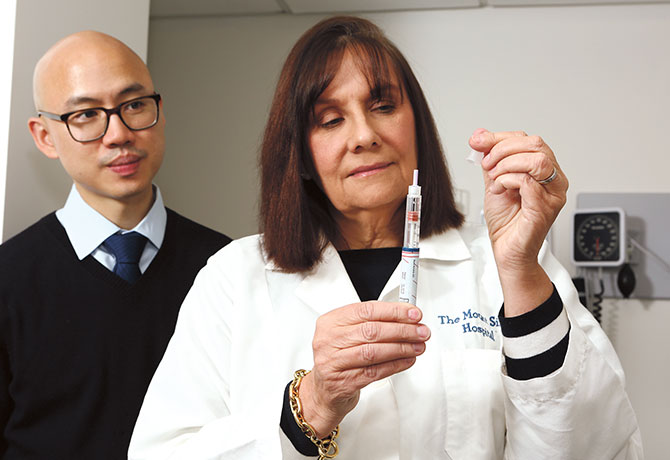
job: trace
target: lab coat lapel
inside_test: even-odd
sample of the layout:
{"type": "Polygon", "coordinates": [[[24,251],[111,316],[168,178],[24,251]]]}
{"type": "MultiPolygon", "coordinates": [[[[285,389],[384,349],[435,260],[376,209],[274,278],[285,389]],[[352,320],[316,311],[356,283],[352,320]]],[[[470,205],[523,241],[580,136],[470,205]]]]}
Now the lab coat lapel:
{"type": "MultiPolygon", "coordinates": [[[[306,275],[295,291],[297,297],[303,301],[318,313],[323,314],[336,308],[360,301],[341,260],[335,248],[330,243],[324,250],[322,259],[312,271],[306,275]]],[[[430,237],[421,242],[420,259],[435,259],[449,261],[465,260],[471,257],[470,253],[458,230],[451,230],[441,234],[430,237]]],[[[379,299],[397,300],[397,294],[400,278],[400,265],[398,265],[382,291],[379,299]],[[392,291],[396,291],[395,297],[391,296],[392,291]]],[[[419,271],[419,286],[421,282],[421,275],[419,271]]],[[[267,268],[272,269],[271,263],[267,268]]]]}
{"type": "Polygon", "coordinates": [[[332,245],[328,245],[324,251],[322,261],[308,274],[304,278],[295,291],[297,297],[308,305],[320,315],[343,306],[360,301],[346,271],[338,253],[332,245]]]}
{"type": "MultiPolygon", "coordinates": [[[[401,433],[420,433],[416,436],[402,436],[400,460],[449,460],[448,456],[444,449],[446,433],[437,427],[445,425],[434,421],[446,418],[446,397],[442,388],[442,366],[439,346],[428,348],[411,369],[391,377],[391,382],[398,406],[401,433]]],[[[330,244],[324,251],[322,261],[300,282],[294,291],[297,297],[320,315],[339,307],[360,301],[337,252],[330,244]]],[[[452,230],[445,233],[422,240],[420,259],[435,259],[449,261],[459,261],[469,259],[471,255],[458,230],[452,230]]],[[[382,291],[380,298],[387,301],[397,301],[398,288],[400,279],[400,269],[397,267],[382,291]]],[[[421,268],[419,268],[419,304],[421,297],[421,268]]]]}
{"type": "MultiPolygon", "coordinates": [[[[423,259],[434,259],[448,261],[457,261],[469,259],[471,255],[458,230],[453,229],[438,235],[432,236],[421,241],[420,246],[420,261],[423,259]]],[[[400,281],[401,271],[401,264],[398,264],[381,293],[380,298],[389,301],[396,301],[398,297],[398,292],[400,281]]],[[[419,292],[421,289],[421,262],[419,262],[419,292]]]]}
{"type": "MultiPolygon", "coordinates": [[[[417,358],[417,362],[408,370],[392,376],[391,382],[398,406],[401,433],[417,433],[417,436],[401,436],[400,460],[446,460],[450,459],[444,448],[446,432],[439,428],[445,425],[438,420],[446,420],[447,412],[446,396],[442,386],[442,371],[441,346],[429,342],[425,353],[417,358]]],[[[470,253],[458,230],[451,230],[445,233],[421,240],[417,304],[422,305],[421,298],[431,291],[422,285],[422,278],[426,283],[431,281],[425,276],[421,277],[421,260],[432,259],[455,262],[472,258],[470,253]]],[[[384,289],[381,298],[388,301],[396,301],[400,279],[400,270],[398,266],[384,289]]],[[[424,310],[424,318],[433,313],[424,310]]]]}
{"type": "Polygon", "coordinates": [[[420,246],[420,259],[434,259],[448,261],[459,261],[471,258],[471,254],[458,229],[452,229],[444,233],[432,236],[421,241],[420,246]]]}

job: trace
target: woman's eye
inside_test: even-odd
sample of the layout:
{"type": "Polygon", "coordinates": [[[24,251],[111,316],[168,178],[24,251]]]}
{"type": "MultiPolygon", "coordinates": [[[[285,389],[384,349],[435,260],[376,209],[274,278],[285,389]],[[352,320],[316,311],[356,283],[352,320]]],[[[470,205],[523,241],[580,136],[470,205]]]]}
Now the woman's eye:
{"type": "Polygon", "coordinates": [[[380,103],[375,106],[373,110],[383,113],[392,113],[395,109],[396,108],[395,104],[389,103],[380,103]]]}
{"type": "Polygon", "coordinates": [[[343,120],[340,116],[335,118],[327,119],[322,121],[320,124],[321,127],[326,128],[331,128],[336,126],[343,120]]]}

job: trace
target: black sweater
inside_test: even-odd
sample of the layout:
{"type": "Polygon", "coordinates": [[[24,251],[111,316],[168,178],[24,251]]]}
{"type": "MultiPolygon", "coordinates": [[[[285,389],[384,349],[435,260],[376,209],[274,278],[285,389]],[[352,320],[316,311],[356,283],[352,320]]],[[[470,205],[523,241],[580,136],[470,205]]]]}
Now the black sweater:
{"type": "Polygon", "coordinates": [[[155,258],[137,283],[130,285],[89,256],[79,261],[62,226],[53,212],[0,246],[0,457],[6,459],[127,459],[127,447],[145,392],[173,332],[179,308],[197,273],[211,255],[230,241],[228,237],[189,220],[168,209],[164,241],[155,258]]]}

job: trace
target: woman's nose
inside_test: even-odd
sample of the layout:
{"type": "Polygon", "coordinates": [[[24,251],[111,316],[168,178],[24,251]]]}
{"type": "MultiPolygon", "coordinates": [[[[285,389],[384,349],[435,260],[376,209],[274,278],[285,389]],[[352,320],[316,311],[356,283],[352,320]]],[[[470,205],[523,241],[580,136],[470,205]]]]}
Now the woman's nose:
{"type": "Polygon", "coordinates": [[[366,115],[361,115],[351,119],[350,126],[350,133],[348,143],[349,143],[348,148],[351,152],[356,153],[376,148],[381,145],[381,138],[377,132],[377,128],[371,120],[366,115]]]}

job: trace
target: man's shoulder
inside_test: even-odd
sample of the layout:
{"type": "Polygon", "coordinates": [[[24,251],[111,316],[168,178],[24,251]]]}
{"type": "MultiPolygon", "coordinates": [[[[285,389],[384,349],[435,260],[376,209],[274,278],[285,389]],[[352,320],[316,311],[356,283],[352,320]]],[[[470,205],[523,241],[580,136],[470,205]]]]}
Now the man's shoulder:
{"type": "Polygon", "coordinates": [[[166,232],[169,231],[174,232],[178,239],[186,239],[193,243],[208,246],[212,246],[216,249],[220,249],[232,241],[230,237],[222,233],[194,221],[166,207],[167,217],[168,220],[166,232]]]}
{"type": "Polygon", "coordinates": [[[44,268],[58,258],[53,256],[56,251],[61,253],[67,246],[67,235],[57,219],[54,213],[50,213],[24,230],[9,239],[0,245],[0,279],[3,286],[35,277],[35,271],[44,268]]]}
{"type": "Polygon", "coordinates": [[[53,242],[52,237],[57,236],[57,231],[59,224],[54,212],[52,212],[9,239],[0,245],[0,264],[2,264],[4,259],[19,254],[24,257],[28,254],[35,252],[36,248],[41,248],[50,246],[53,242]]]}

